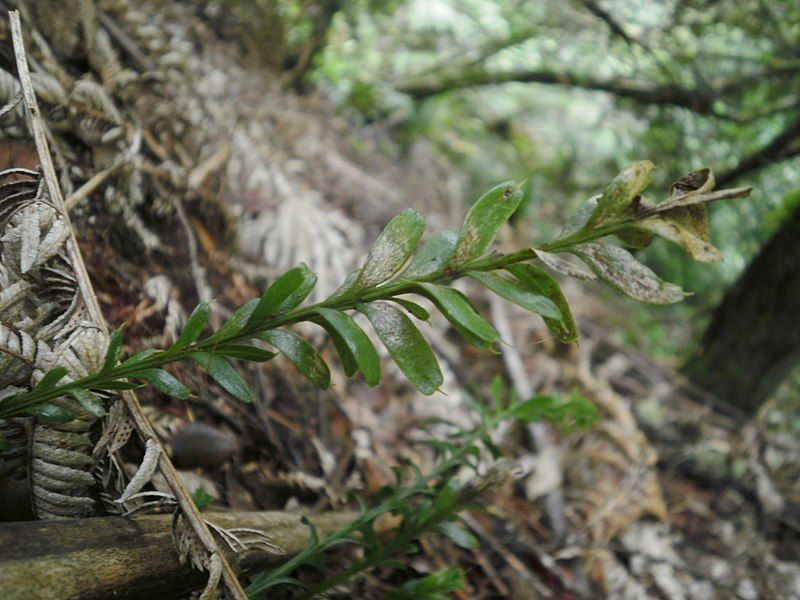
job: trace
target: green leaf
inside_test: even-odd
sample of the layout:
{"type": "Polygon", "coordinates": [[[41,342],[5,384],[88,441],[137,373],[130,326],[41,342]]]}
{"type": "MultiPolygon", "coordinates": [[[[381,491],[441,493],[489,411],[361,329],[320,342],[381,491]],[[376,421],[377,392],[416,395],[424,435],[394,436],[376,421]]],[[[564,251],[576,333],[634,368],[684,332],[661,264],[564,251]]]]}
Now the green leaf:
{"type": "Polygon", "coordinates": [[[258,301],[257,305],[250,318],[250,324],[260,324],[268,317],[296,307],[306,298],[316,284],[317,276],[309,269],[305,263],[301,263],[278,277],[267,289],[258,301]]]}
{"type": "Polygon", "coordinates": [[[265,332],[257,337],[272,345],[284,355],[313,383],[321,389],[327,389],[330,384],[330,372],[327,365],[310,344],[293,332],[281,329],[276,329],[265,332]]]}
{"type": "Polygon", "coordinates": [[[108,413],[107,412],[100,399],[95,394],[88,390],[79,388],[73,389],[67,393],[72,397],[88,412],[96,417],[101,417],[108,413]]]}
{"type": "Polygon", "coordinates": [[[474,549],[478,547],[479,543],[476,537],[466,530],[451,522],[445,522],[437,525],[436,529],[445,536],[457,546],[466,549],[474,549]]]}
{"type": "Polygon", "coordinates": [[[77,417],[72,412],[54,404],[46,404],[40,404],[23,409],[20,412],[36,417],[49,422],[60,423],[66,423],[74,420],[77,417]]]}
{"type": "Polygon", "coordinates": [[[393,359],[412,384],[427,396],[437,391],[443,382],[443,377],[434,353],[427,342],[405,313],[393,305],[382,302],[358,305],[357,310],[366,315],[393,359]]]}
{"type": "Polygon", "coordinates": [[[178,380],[172,375],[163,369],[151,368],[137,371],[129,375],[131,378],[142,379],[163,393],[181,399],[188,399],[190,395],[189,390],[178,380]]]}
{"type": "Polygon", "coordinates": [[[154,349],[150,348],[138,353],[130,357],[122,363],[123,366],[128,367],[136,365],[144,361],[161,352],[162,351],[154,349]]]}
{"type": "Polygon", "coordinates": [[[0,435],[0,452],[3,452],[12,448],[12,444],[1,434],[0,435]]]}
{"type": "Polygon", "coordinates": [[[598,199],[596,208],[585,227],[597,228],[624,215],[630,205],[651,181],[655,170],[655,165],[649,161],[641,161],[635,163],[616,176],[598,199]]]}
{"type": "Polygon", "coordinates": [[[462,264],[478,258],[486,252],[501,228],[518,207],[523,195],[520,186],[513,182],[506,182],[492,189],[482,196],[470,209],[461,227],[455,249],[454,264],[462,264]]]}
{"type": "Polygon", "coordinates": [[[253,394],[245,382],[232,366],[223,358],[207,352],[200,352],[189,355],[193,360],[206,370],[211,377],[224,389],[237,399],[243,402],[252,402],[253,398],[253,394]]]}
{"type": "Polygon", "coordinates": [[[446,600],[451,597],[451,593],[464,589],[464,574],[460,569],[453,568],[435,572],[423,578],[408,581],[398,588],[388,591],[385,596],[386,600],[446,600]]]}
{"type": "Polygon", "coordinates": [[[455,255],[456,244],[458,239],[458,233],[447,230],[436,235],[424,243],[402,275],[402,279],[419,279],[444,271],[452,260],[455,255]]]}
{"type": "Polygon", "coordinates": [[[359,327],[351,317],[344,313],[336,310],[325,308],[319,308],[315,312],[320,315],[323,327],[328,331],[332,338],[345,367],[345,372],[349,377],[353,375],[352,365],[345,364],[345,356],[351,358],[363,375],[366,382],[371,386],[377,385],[381,377],[381,370],[379,357],[374,347],[364,331],[359,327]]]}
{"type": "Polygon", "coordinates": [[[544,321],[548,328],[559,341],[570,344],[578,339],[579,333],[577,325],[572,314],[568,303],[557,281],[548,273],[529,264],[509,265],[506,269],[531,293],[540,294],[550,299],[557,306],[562,318],[554,319],[544,316],[544,321]]]}
{"type": "Polygon", "coordinates": [[[618,246],[604,243],[586,243],[576,247],[573,252],[589,264],[598,276],[625,294],[639,301],[657,304],[668,304],[681,301],[686,295],[682,289],[676,285],[665,282],[659,278],[647,267],[639,262],[626,250],[618,246]]]}
{"type": "Polygon", "coordinates": [[[131,390],[138,389],[145,386],[142,384],[121,380],[117,380],[115,381],[107,381],[97,385],[92,389],[113,391],[122,390],[131,390]]]}
{"type": "Polygon", "coordinates": [[[181,334],[176,342],[172,345],[171,350],[177,350],[186,347],[197,339],[206,325],[210,316],[211,308],[209,304],[204,301],[197,305],[189,316],[181,334]]]}
{"type": "Polygon", "coordinates": [[[212,504],[218,500],[206,491],[204,487],[200,486],[192,495],[192,499],[200,512],[202,512],[212,504]]]}
{"type": "Polygon", "coordinates": [[[210,339],[215,340],[223,340],[237,335],[243,332],[251,317],[260,301],[259,299],[251,299],[236,310],[230,318],[212,335],[210,339]]]}
{"type": "Polygon", "coordinates": [[[249,345],[231,344],[225,344],[215,348],[214,353],[220,355],[251,362],[265,362],[270,360],[276,356],[276,353],[264,349],[249,345]]]}
{"type": "Polygon", "coordinates": [[[59,382],[62,379],[68,374],[68,370],[62,366],[57,366],[47,372],[36,386],[35,389],[43,391],[55,387],[59,382]]]}
{"type": "Polygon", "coordinates": [[[527,310],[552,319],[561,319],[561,313],[553,301],[543,295],[529,291],[520,283],[492,273],[469,271],[466,275],[478,281],[503,298],[527,310]]]}
{"type": "Polygon", "coordinates": [[[109,344],[104,361],[104,363],[99,373],[104,373],[112,369],[117,363],[121,354],[122,340],[122,326],[112,332],[109,339],[109,344]]]}
{"type": "Polygon", "coordinates": [[[380,235],[371,250],[354,283],[354,289],[364,289],[373,287],[389,279],[399,271],[416,249],[418,245],[425,228],[425,222],[419,214],[412,209],[408,209],[391,220],[380,235]]]}
{"type": "Polygon", "coordinates": [[[419,283],[415,287],[424,295],[430,299],[463,337],[472,344],[482,348],[489,346],[500,339],[499,334],[491,324],[481,317],[465,297],[455,290],[444,286],[430,283],[419,283]]]}
{"type": "Polygon", "coordinates": [[[423,307],[415,302],[400,298],[394,297],[389,300],[401,306],[416,318],[423,321],[429,321],[431,317],[430,313],[423,307]]]}

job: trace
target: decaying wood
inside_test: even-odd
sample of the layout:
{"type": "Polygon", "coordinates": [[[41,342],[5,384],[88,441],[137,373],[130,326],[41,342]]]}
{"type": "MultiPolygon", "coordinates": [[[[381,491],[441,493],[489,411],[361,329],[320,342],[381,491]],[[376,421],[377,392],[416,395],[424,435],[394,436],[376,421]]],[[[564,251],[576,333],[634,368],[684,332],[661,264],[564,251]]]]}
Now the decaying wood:
{"type": "MultiPolygon", "coordinates": [[[[178,559],[171,536],[172,515],[152,515],[133,518],[114,517],[8,523],[0,524],[0,547],[4,548],[0,561],[0,586],[5,600],[86,599],[114,598],[163,600],[182,597],[203,586],[206,576],[178,559]]],[[[236,513],[207,513],[203,516],[213,525],[225,529],[246,528],[270,531],[270,541],[278,550],[262,546],[230,557],[239,570],[250,571],[277,563],[307,546],[310,540],[309,528],[301,522],[301,514],[276,511],[236,513]]],[[[358,514],[351,512],[337,512],[308,517],[323,537],[350,523],[358,514]]],[[[376,527],[378,533],[384,533],[393,523],[379,520],[376,527]]]]}

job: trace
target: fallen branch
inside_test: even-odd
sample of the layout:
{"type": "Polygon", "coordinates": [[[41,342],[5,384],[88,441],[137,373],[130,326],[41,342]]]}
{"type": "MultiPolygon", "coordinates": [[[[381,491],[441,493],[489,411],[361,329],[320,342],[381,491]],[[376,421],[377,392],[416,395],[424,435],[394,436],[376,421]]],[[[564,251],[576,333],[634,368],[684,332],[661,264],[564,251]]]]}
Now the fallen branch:
{"type": "MultiPolygon", "coordinates": [[[[0,589],[5,600],[30,600],[56,598],[60,600],[113,598],[166,600],[185,596],[204,585],[205,575],[180,561],[173,545],[171,534],[172,515],[152,515],[132,518],[112,517],[48,521],[32,521],[0,524],[0,589]]],[[[207,513],[203,515],[213,526],[224,529],[246,528],[270,531],[269,542],[278,549],[262,545],[226,555],[238,570],[244,572],[261,569],[281,562],[306,547],[310,540],[309,527],[301,522],[301,514],[276,511],[259,512],[207,513]]],[[[354,512],[335,512],[309,517],[321,538],[342,528],[359,516],[354,512]]],[[[376,533],[385,533],[395,524],[391,518],[376,521],[376,533]]]]}

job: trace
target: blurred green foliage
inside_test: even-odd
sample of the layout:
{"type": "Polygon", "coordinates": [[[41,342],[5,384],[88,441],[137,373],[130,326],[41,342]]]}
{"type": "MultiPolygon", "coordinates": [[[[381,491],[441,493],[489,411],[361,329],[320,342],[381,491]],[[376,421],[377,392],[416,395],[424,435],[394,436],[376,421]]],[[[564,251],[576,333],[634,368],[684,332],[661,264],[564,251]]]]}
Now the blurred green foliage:
{"type": "Polygon", "coordinates": [[[800,194],[800,3],[773,0],[547,0],[538,3],[521,0],[281,0],[277,2],[226,2],[227,6],[270,5],[270,12],[283,15],[285,44],[296,58],[313,49],[314,57],[299,75],[326,91],[352,119],[389,123],[398,139],[409,147],[420,137],[430,141],[471,177],[471,189],[485,189],[504,179],[529,180],[523,215],[530,223],[531,236],[542,240],[558,234],[545,224],[557,222],[625,165],[644,156],[663,166],[654,183],[663,189],[681,174],[703,166],[756,188],[751,202],[714,206],[711,217],[716,243],[726,260],[709,270],[657,243],[640,254],[645,262],[695,295],[684,305],[663,311],[668,320],[698,325],[794,205],[800,194]]]}

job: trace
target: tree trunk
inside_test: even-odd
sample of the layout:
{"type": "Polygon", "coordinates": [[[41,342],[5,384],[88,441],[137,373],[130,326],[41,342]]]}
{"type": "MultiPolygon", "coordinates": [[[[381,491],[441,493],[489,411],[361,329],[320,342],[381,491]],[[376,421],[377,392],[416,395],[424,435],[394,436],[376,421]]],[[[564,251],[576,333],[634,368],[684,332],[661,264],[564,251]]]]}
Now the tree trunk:
{"type": "Polygon", "coordinates": [[[685,371],[697,384],[739,408],[753,413],[770,395],[800,357],[800,205],[768,242],[727,294],[715,312],[698,351],[685,367],[685,371]]]}

